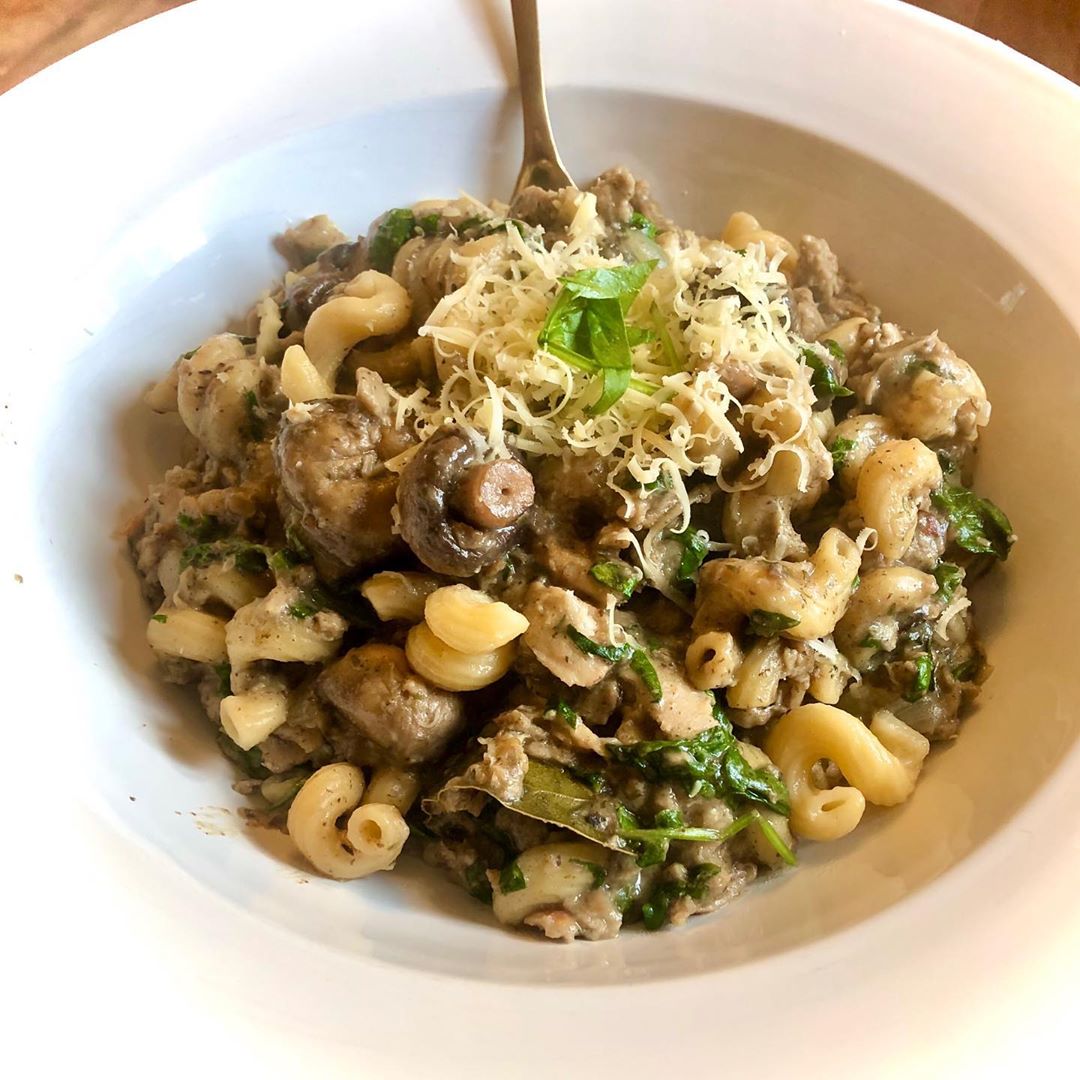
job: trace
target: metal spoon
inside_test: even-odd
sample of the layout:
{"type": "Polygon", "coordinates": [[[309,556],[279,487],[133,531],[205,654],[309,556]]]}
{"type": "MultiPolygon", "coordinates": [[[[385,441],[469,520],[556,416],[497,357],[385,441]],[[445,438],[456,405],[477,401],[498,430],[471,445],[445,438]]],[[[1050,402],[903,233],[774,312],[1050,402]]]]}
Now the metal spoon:
{"type": "Polygon", "coordinates": [[[550,190],[576,186],[560,159],[551,129],[544,85],[540,48],[537,6],[537,0],[511,0],[511,5],[519,73],[519,83],[523,115],[524,150],[522,165],[515,186],[512,198],[531,185],[550,190]]]}

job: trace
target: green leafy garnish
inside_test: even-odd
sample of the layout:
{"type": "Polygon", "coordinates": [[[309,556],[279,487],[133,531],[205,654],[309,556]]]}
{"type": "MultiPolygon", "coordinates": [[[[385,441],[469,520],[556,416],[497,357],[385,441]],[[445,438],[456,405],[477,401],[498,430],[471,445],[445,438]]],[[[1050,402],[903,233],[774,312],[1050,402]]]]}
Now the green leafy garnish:
{"type": "Polygon", "coordinates": [[[410,209],[396,208],[388,211],[379,225],[368,246],[369,260],[373,268],[383,273],[389,273],[392,268],[395,257],[398,251],[415,233],[417,226],[416,218],[410,209]]]}
{"type": "Polygon", "coordinates": [[[910,690],[903,695],[906,701],[913,702],[918,701],[932,688],[934,668],[932,656],[924,653],[916,658],[914,662],[914,676],[910,690]]]}
{"type": "Polygon", "coordinates": [[[654,666],[646,652],[641,649],[634,649],[629,661],[630,667],[642,680],[649,692],[654,702],[660,703],[663,699],[663,689],[654,666]]]}
{"type": "Polygon", "coordinates": [[[249,573],[261,573],[267,569],[268,559],[271,553],[267,547],[247,541],[234,539],[192,544],[183,550],[180,564],[182,568],[192,567],[204,568],[216,562],[222,562],[231,559],[239,570],[249,573]]]}
{"type": "Polygon", "coordinates": [[[846,460],[847,456],[856,445],[856,440],[838,436],[828,448],[833,460],[834,470],[842,468],[846,460]]]}
{"type": "Polygon", "coordinates": [[[219,696],[226,697],[230,695],[231,691],[231,665],[227,662],[213,665],[213,670],[218,678],[219,684],[218,688],[219,696]]]}
{"type": "Polygon", "coordinates": [[[620,562],[610,561],[593,565],[590,569],[590,575],[606,588],[628,600],[632,596],[640,580],[640,576],[631,568],[620,562]]]}
{"type": "Polygon", "coordinates": [[[964,571],[957,565],[947,562],[939,562],[932,572],[937,584],[937,594],[943,604],[948,604],[964,578],[964,571]]]}
{"type": "Polygon", "coordinates": [[[646,929],[652,931],[659,930],[668,920],[671,905],[678,899],[688,897],[697,900],[704,899],[708,880],[720,873],[720,867],[711,863],[703,863],[690,868],[684,881],[665,881],[656,886],[648,898],[642,905],[642,918],[646,929]]]}
{"type": "Polygon", "coordinates": [[[481,862],[477,861],[470,865],[465,872],[465,883],[467,892],[476,899],[488,904],[492,902],[493,894],[491,886],[486,874],[486,869],[481,862]]]}
{"type": "Polygon", "coordinates": [[[869,635],[859,642],[859,646],[863,648],[874,649],[879,651],[884,650],[884,644],[877,638],[869,635]]]}
{"type": "Polygon", "coordinates": [[[151,620],[160,623],[167,623],[167,616],[160,613],[156,613],[151,616],[151,620]]]}
{"type": "Polygon", "coordinates": [[[502,868],[499,877],[499,885],[501,893],[505,894],[523,890],[527,885],[525,875],[516,861],[512,861],[502,868]]]}
{"type": "Polygon", "coordinates": [[[832,339],[826,339],[822,343],[830,354],[837,360],[846,361],[846,355],[839,343],[832,339]]]}
{"type": "Polygon", "coordinates": [[[978,658],[972,657],[954,668],[951,669],[954,677],[960,682],[971,681],[978,670],[978,658]]]}
{"type": "MultiPolygon", "coordinates": [[[[804,347],[801,352],[803,362],[812,369],[811,386],[816,396],[820,400],[828,398],[852,396],[853,392],[839,381],[832,369],[811,347],[804,347]]],[[[830,344],[835,345],[834,343],[826,343],[826,348],[830,344]]],[[[841,350],[840,356],[844,357],[841,350]]]]}
{"type": "Polygon", "coordinates": [[[560,699],[557,703],[554,709],[555,715],[572,729],[576,729],[580,718],[578,713],[568,704],[564,701],[560,699]]]}
{"type": "Polygon", "coordinates": [[[663,315],[658,305],[654,301],[651,311],[651,316],[654,328],[666,361],[669,366],[676,369],[680,367],[679,358],[669,332],[663,315]]]}
{"type": "Polygon", "coordinates": [[[615,761],[638,771],[653,782],[674,781],[680,782],[691,796],[725,797],[757,803],[786,815],[790,813],[787,790],[782,779],[767,769],[753,769],[743,756],[728,719],[718,705],[714,709],[717,725],[692,738],[680,740],[650,740],[626,744],[612,743],[608,748],[610,757],[615,761]]]}
{"type": "Polygon", "coordinates": [[[268,558],[267,562],[270,570],[279,575],[285,574],[304,561],[303,556],[291,548],[283,548],[273,552],[268,558]]]}
{"type": "Polygon", "coordinates": [[[267,803],[267,809],[271,811],[277,811],[288,807],[292,802],[311,774],[306,771],[294,774],[281,776],[272,776],[263,781],[260,787],[260,793],[267,803]]]}
{"type": "Polygon", "coordinates": [[[662,688],[654,666],[645,651],[629,643],[617,645],[605,645],[592,640],[572,626],[568,626],[566,632],[571,641],[584,653],[602,658],[613,664],[629,662],[631,668],[644,682],[654,701],[659,702],[663,696],[662,688]]]}
{"type": "Polygon", "coordinates": [[[176,522],[179,528],[193,540],[199,543],[205,543],[222,537],[227,529],[212,515],[204,515],[198,518],[179,512],[176,517],[176,522]]]}
{"type": "Polygon", "coordinates": [[[747,630],[752,635],[763,637],[772,637],[777,636],[786,630],[798,625],[800,620],[780,613],[758,609],[754,609],[748,617],[747,630]]]}
{"type": "Polygon", "coordinates": [[[263,764],[261,751],[258,746],[246,751],[241,750],[223,731],[218,731],[218,744],[224,756],[228,759],[249,778],[262,780],[267,778],[270,774],[263,764]]]}
{"type": "Polygon", "coordinates": [[[646,216],[640,212],[635,211],[631,216],[628,223],[628,227],[639,230],[651,239],[655,239],[657,232],[655,224],[646,216]]]}
{"type": "Polygon", "coordinates": [[[678,542],[684,548],[675,575],[676,583],[691,583],[709,551],[710,537],[704,530],[688,528],[680,532],[671,534],[671,538],[678,542]]]}
{"type": "Polygon", "coordinates": [[[332,606],[331,599],[320,588],[316,587],[304,591],[299,599],[287,607],[286,611],[292,617],[298,619],[306,619],[332,606]]]}
{"type": "Polygon", "coordinates": [[[1012,527],[1008,517],[992,502],[963,487],[946,485],[932,495],[932,502],[946,513],[949,521],[953,540],[960,548],[976,554],[986,554],[1002,560],[1006,559],[1014,539],[1012,527]]]}
{"type": "Polygon", "coordinates": [[[592,888],[597,889],[602,887],[606,881],[607,877],[607,871],[603,866],[591,861],[577,858],[573,858],[571,861],[589,870],[592,875],[592,888]]]}
{"type": "Polygon", "coordinates": [[[783,861],[789,865],[796,865],[797,860],[793,851],[785,842],[771,822],[760,813],[755,812],[755,819],[766,839],[783,861]]]}
{"type": "Polygon", "coordinates": [[[245,408],[247,417],[243,430],[244,436],[251,441],[262,441],[265,436],[265,418],[259,405],[258,398],[254,390],[249,389],[244,395],[245,408]]]}
{"type": "Polygon", "coordinates": [[[643,826],[635,814],[624,806],[619,806],[616,812],[617,835],[638,851],[637,864],[642,867],[662,864],[667,858],[670,843],[674,841],[695,842],[721,842],[729,838],[728,829],[722,830],[686,825],[678,811],[672,810],[658,812],[652,826],[643,826]]]}
{"type": "Polygon", "coordinates": [[[637,382],[637,388],[650,395],[655,387],[632,378],[632,358],[625,319],[626,312],[656,264],[655,260],[626,266],[583,270],[561,279],[563,285],[537,338],[538,344],[552,354],[578,370],[601,377],[601,392],[598,400],[586,410],[591,415],[601,414],[622,397],[632,383],[637,382]]]}
{"type": "Polygon", "coordinates": [[[426,236],[432,236],[437,232],[441,219],[441,215],[437,213],[433,213],[416,218],[416,224],[426,236]]]}

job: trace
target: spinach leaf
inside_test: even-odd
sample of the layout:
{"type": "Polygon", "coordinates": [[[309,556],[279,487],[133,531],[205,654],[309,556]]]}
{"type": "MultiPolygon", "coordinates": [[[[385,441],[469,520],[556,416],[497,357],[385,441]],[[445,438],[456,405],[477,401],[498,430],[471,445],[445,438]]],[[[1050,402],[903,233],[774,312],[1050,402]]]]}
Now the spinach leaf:
{"type": "Polygon", "coordinates": [[[634,649],[629,661],[630,667],[642,680],[649,692],[654,702],[658,703],[663,700],[663,689],[654,666],[646,652],[641,649],[634,649]]]}
{"type": "Polygon", "coordinates": [[[630,660],[635,649],[631,644],[625,643],[617,645],[611,644],[607,645],[595,642],[572,626],[568,626],[566,630],[567,635],[576,647],[581,651],[589,655],[597,656],[611,663],[620,663],[630,660]]]}
{"type": "Polygon", "coordinates": [[[156,622],[163,623],[167,623],[167,616],[161,613],[156,613],[151,616],[151,620],[156,622]]]}
{"type": "Polygon", "coordinates": [[[232,671],[231,666],[228,662],[213,665],[213,669],[218,678],[218,690],[219,696],[223,698],[229,696],[231,692],[231,675],[232,671]]]}
{"type": "Polygon", "coordinates": [[[182,513],[177,513],[176,520],[177,526],[194,541],[198,543],[204,543],[221,538],[227,530],[214,515],[204,515],[198,518],[182,513]]]}
{"type": "Polygon", "coordinates": [[[392,268],[395,257],[398,251],[415,233],[417,226],[416,218],[410,209],[394,208],[385,214],[368,246],[368,256],[373,268],[383,273],[389,273],[392,268]]]}
{"type": "Polygon", "coordinates": [[[237,569],[250,573],[261,573],[267,570],[269,549],[262,545],[242,540],[235,539],[200,543],[187,546],[182,552],[180,564],[182,568],[192,567],[204,568],[216,562],[222,562],[232,559],[237,569]]]}
{"type": "Polygon", "coordinates": [[[992,502],[963,487],[946,485],[932,495],[932,503],[943,510],[948,518],[953,541],[961,548],[976,554],[986,554],[1002,560],[1006,559],[1015,537],[1008,517],[992,502]]]}
{"type": "Polygon", "coordinates": [[[265,417],[259,405],[258,398],[254,390],[249,389],[244,395],[246,419],[243,429],[243,434],[248,440],[257,442],[265,439],[266,429],[265,417]]]}
{"type": "Polygon", "coordinates": [[[910,689],[903,695],[905,700],[911,702],[917,701],[926,695],[933,686],[934,665],[932,656],[925,653],[917,657],[914,662],[914,675],[910,689]]]}
{"type": "Polygon", "coordinates": [[[951,601],[956,589],[962,582],[964,578],[964,571],[957,565],[942,561],[933,569],[933,575],[937,583],[937,594],[943,604],[947,604],[951,601]]]}
{"type": "Polygon", "coordinates": [[[846,460],[847,456],[856,445],[855,440],[843,437],[838,437],[828,448],[832,457],[834,467],[834,471],[842,467],[846,460]]]}
{"type": "Polygon", "coordinates": [[[316,614],[333,606],[331,598],[317,587],[303,591],[298,600],[287,607],[286,611],[292,618],[303,619],[309,618],[316,614]]]}
{"type": "Polygon", "coordinates": [[[614,761],[636,770],[653,782],[674,781],[680,782],[691,796],[722,797],[758,803],[786,815],[790,813],[787,790],[782,779],[766,769],[754,769],[745,761],[729,721],[718,704],[714,709],[715,726],[692,738],[679,740],[650,740],[627,744],[611,743],[608,748],[609,755],[614,761]]]}
{"type": "Polygon", "coordinates": [[[642,905],[642,914],[643,922],[647,930],[654,931],[658,930],[667,922],[671,905],[678,899],[685,897],[700,900],[704,898],[708,881],[713,877],[720,873],[720,867],[710,863],[701,863],[688,870],[685,881],[665,881],[656,886],[648,898],[642,905]]]}
{"type": "Polygon", "coordinates": [[[628,227],[639,230],[651,239],[655,239],[657,232],[655,224],[646,216],[639,212],[635,211],[631,216],[628,223],[628,227]]]}
{"type": "Polygon", "coordinates": [[[464,874],[466,889],[470,895],[484,903],[491,904],[493,896],[493,892],[486,874],[486,869],[482,862],[476,861],[467,868],[464,874]]]}
{"type": "Polygon", "coordinates": [[[748,617],[747,629],[750,634],[762,637],[774,637],[786,630],[798,625],[800,620],[779,613],[756,609],[748,617]]]}
{"type": "Polygon", "coordinates": [[[638,852],[637,863],[642,867],[662,864],[667,859],[670,843],[674,841],[695,842],[718,842],[728,838],[724,835],[727,831],[686,825],[678,811],[662,811],[656,815],[652,826],[643,826],[635,814],[624,806],[619,806],[616,813],[617,836],[638,852]]]}
{"type": "Polygon", "coordinates": [[[797,860],[793,851],[785,842],[771,822],[759,813],[755,812],[755,817],[758,825],[766,839],[783,861],[789,865],[796,865],[797,860]]]}
{"type": "Polygon", "coordinates": [[[680,532],[670,534],[672,539],[676,540],[683,548],[683,552],[675,574],[675,580],[679,583],[688,583],[693,581],[695,575],[709,552],[710,537],[705,531],[688,528],[680,532]]]}
{"type": "Polygon", "coordinates": [[[607,871],[603,866],[591,861],[577,858],[573,858],[571,861],[589,870],[592,875],[592,885],[593,889],[598,889],[602,887],[606,881],[607,877],[607,871]]]}
{"type": "Polygon", "coordinates": [[[438,229],[441,219],[440,213],[432,213],[416,219],[416,224],[426,236],[434,236],[438,229]]]}
{"type": "Polygon", "coordinates": [[[502,868],[499,877],[500,892],[505,894],[523,890],[527,885],[525,875],[516,861],[512,861],[502,868]]]}
{"type": "Polygon", "coordinates": [[[580,718],[578,713],[569,705],[564,701],[560,699],[555,706],[554,710],[556,717],[566,723],[572,730],[576,728],[580,718]]]}
{"type": "Polygon", "coordinates": [[[853,392],[839,381],[832,369],[811,347],[806,347],[801,350],[802,361],[812,369],[811,386],[816,396],[820,400],[828,398],[852,396],[853,392]]]}
{"type": "Polygon", "coordinates": [[[590,575],[607,589],[627,599],[632,596],[640,579],[633,569],[620,562],[611,561],[593,565],[590,569],[590,575]]]}

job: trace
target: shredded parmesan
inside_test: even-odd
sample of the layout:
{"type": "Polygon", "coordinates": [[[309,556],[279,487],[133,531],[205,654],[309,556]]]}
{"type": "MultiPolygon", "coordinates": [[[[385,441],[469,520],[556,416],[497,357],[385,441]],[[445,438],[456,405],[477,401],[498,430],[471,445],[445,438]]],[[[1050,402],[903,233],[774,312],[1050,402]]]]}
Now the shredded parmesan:
{"type": "MultiPolygon", "coordinates": [[[[580,193],[567,236],[544,248],[539,229],[523,231],[510,222],[501,241],[472,257],[455,252],[452,259],[466,270],[463,285],[441,299],[418,333],[432,341],[441,384],[436,392],[393,393],[397,423],[412,419],[422,440],[449,422],[483,439],[500,458],[515,450],[531,455],[596,454],[610,462],[607,485],[624,497],[629,515],[633,498],[626,490],[661,483],[675,495],[681,528],[689,525],[691,501],[685,481],[696,472],[714,479],[725,492],[760,486],[780,451],[794,452],[799,461],[799,491],[807,488],[814,445],[820,442],[811,422],[815,396],[799,352],[807,344],[792,331],[779,255],[769,260],[761,243],[742,251],[684,232],[661,235],[665,261],[654,270],[626,315],[628,324],[649,334],[632,349],[634,383],[618,401],[599,416],[587,413],[600,394],[600,379],[580,371],[538,346],[537,339],[565,276],[581,270],[624,265],[622,258],[601,254],[603,231],[592,193],[580,193]],[[727,380],[733,366],[765,388],[744,405],[733,399],[727,380]],[[734,481],[722,472],[747,449],[733,420],[755,433],[757,454],[734,481]],[[679,365],[674,368],[661,336],[673,342],[679,365]]],[[[658,581],[651,536],[636,552],[648,581],[658,581]]],[[[400,469],[403,457],[388,464],[400,469]]]]}

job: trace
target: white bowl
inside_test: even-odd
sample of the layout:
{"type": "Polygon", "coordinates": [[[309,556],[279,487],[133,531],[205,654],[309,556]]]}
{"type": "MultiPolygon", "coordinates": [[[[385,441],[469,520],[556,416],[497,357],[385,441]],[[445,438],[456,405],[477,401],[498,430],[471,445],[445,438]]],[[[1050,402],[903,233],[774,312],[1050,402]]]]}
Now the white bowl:
{"type": "Polygon", "coordinates": [[[257,6],[196,3],[130,29],[66,60],[0,98],[6,332],[0,447],[7,490],[3,593],[8,620],[9,831],[16,834],[15,892],[27,991],[51,989],[50,1019],[65,1005],[68,1039],[47,1044],[60,1062],[125,1016],[109,1059],[123,1070],[167,1043],[167,1071],[205,1060],[292,1075],[293,1063],[376,1074],[580,1073],[653,1071],[658,1063],[848,1076],[961,1066],[978,1074],[1066,1042],[1080,942],[1080,815],[1076,814],[1080,673],[1070,629],[1080,605],[1075,564],[1080,393],[1080,91],[1006,49],[900,4],[849,0],[583,4],[548,0],[541,10],[554,123],[570,171],[583,178],[617,162],[648,178],[673,217],[707,233],[743,207],[786,234],[823,234],[891,318],[941,335],[979,368],[995,407],[977,485],[1007,509],[1021,537],[1013,556],[976,599],[995,671],[958,742],[934,753],[914,798],[898,810],[871,815],[847,841],[803,849],[802,866],[679,931],[560,948],[498,930],[482,908],[421,866],[348,886],[320,880],[301,868],[283,839],[240,827],[228,772],[191,701],[155,681],[135,582],[113,529],[174,456],[167,428],[139,405],[140,390],[175,357],[241,311],[281,268],[268,240],[285,223],[324,210],[355,232],[386,207],[463,188],[482,196],[508,193],[520,155],[508,21],[499,4],[399,1],[393,5],[263,2],[257,6]]]}

